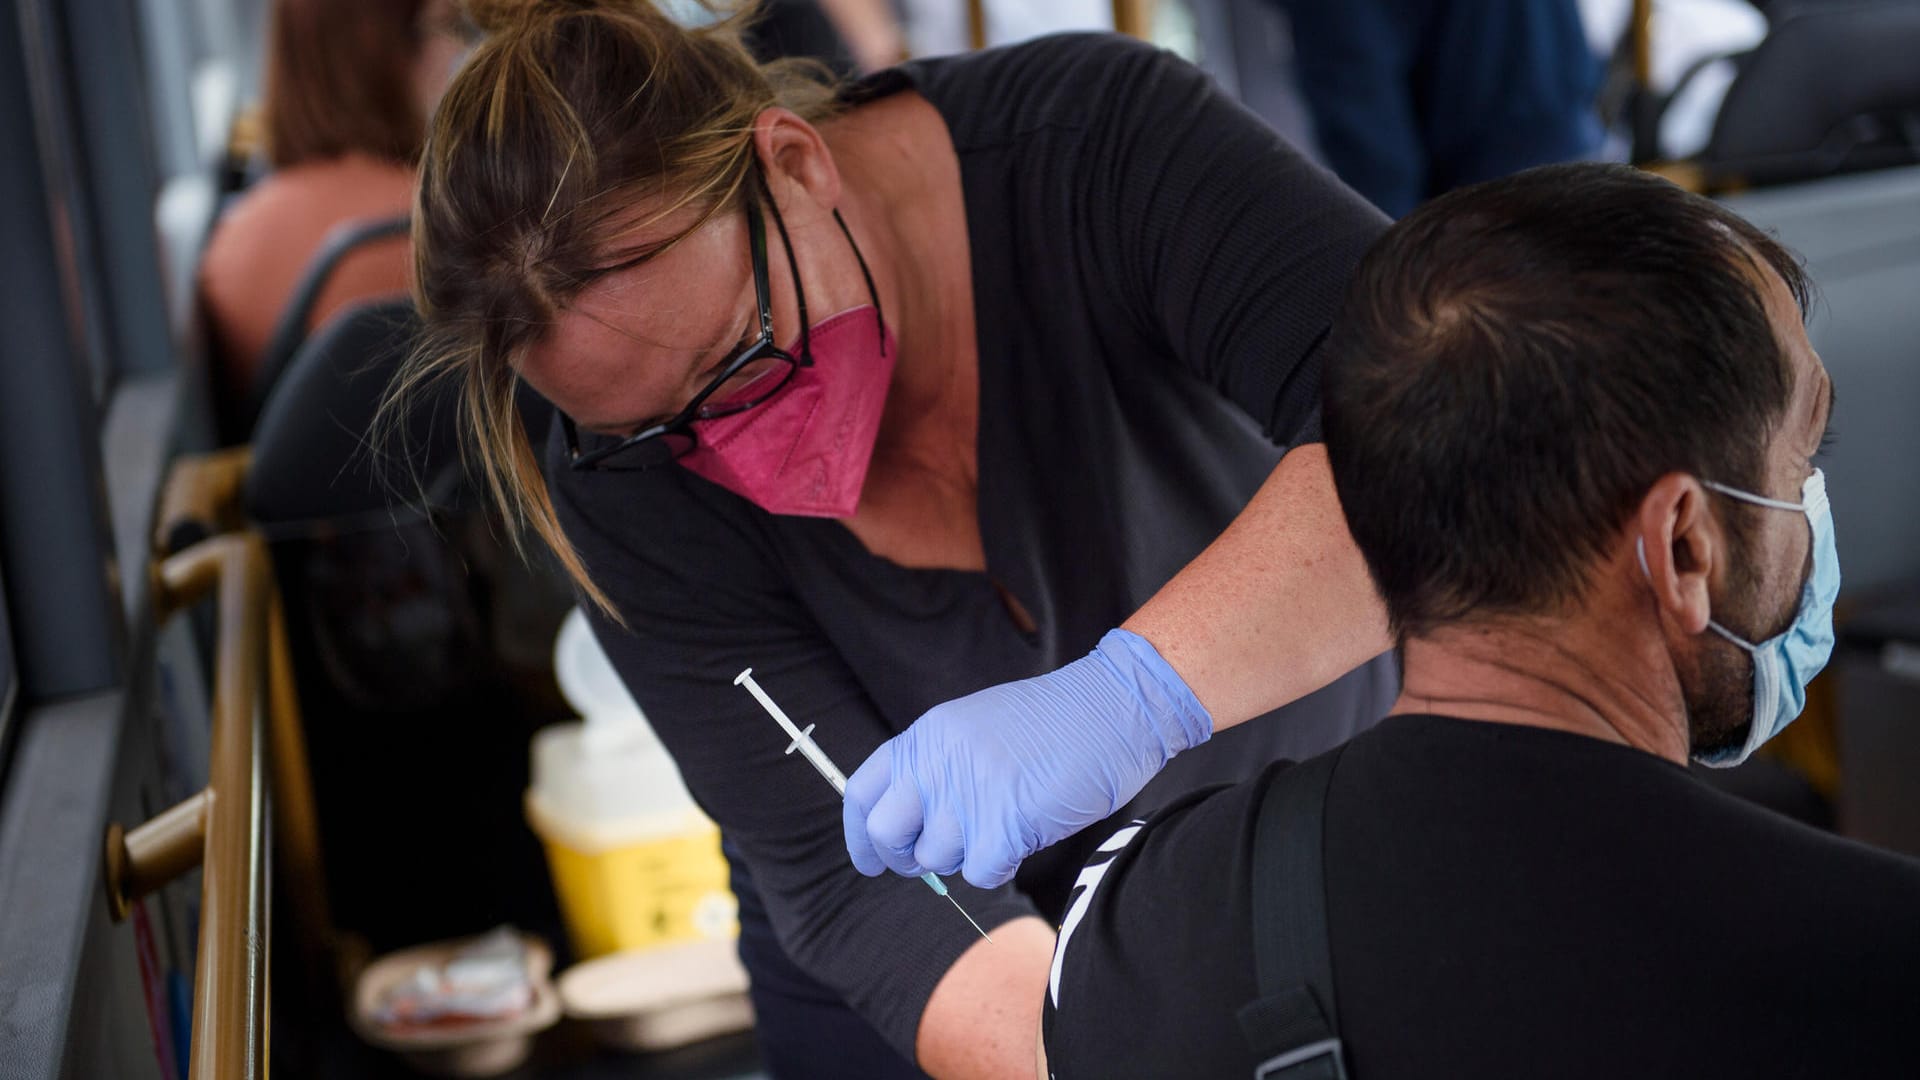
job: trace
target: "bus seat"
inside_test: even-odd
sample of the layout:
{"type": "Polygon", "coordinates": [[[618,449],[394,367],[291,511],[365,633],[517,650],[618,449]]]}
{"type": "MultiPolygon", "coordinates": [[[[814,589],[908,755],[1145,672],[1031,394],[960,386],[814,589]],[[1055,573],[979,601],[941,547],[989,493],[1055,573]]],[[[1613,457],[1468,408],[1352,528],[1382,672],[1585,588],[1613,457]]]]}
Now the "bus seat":
{"type": "Polygon", "coordinates": [[[316,305],[336,270],[349,256],[369,246],[407,236],[411,218],[401,217],[346,222],[334,228],[307,266],[280,313],[273,332],[258,362],[240,415],[232,418],[234,433],[243,437],[254,427],[268,396],[308,336],[316,305]]]}
{"type": "Polygon", "coordinates": [[[522,561],[461,465],[450,392],[426,396],[402,422],[405,463],[370,443],[370,426],[390,379],[418,333],[418,320],[408,302],[377,302],[344,311],[297,350],[260,411],[243,497],[249,516],[267,539],[282,594],[290,651],[305,726],[335,921],[379,951],[483,930],[505,920],[536,930],[559,929],[542,854],[520,813],[531,736],[538,728],[568,716],[551,671],[551,643],[573,598],[564,577],[546,564],[522,561]]]}
{"type": "Polygon", "coordinates": [[[1779,184],[1847,172],[1920,162],[1920,63],[1920,5],[1906,0],[1869,0],[1842,4],[1801,2],[1768,5],[1772,25],[1766,38],[1745,57],[1721,107],[1702,162],[1715,186],[1779,184]]]}
{"type": "Polygon", "coordinates": [[[374,418],[391,376],[412,346],[420,328],[412,302],[394,299],[352,307],[318,330],[305,348],[298,348],[263,401],[252,441],[252,463],[246,483],[245,502],[251,517],[265,525],[378,513],[436,486],[449,489],[460,466],[452,398],[444,392],[430,396],[405,419],[400,444],[410,449],[413,461],[397,461],[394,449],[375,447],[370,439],[374,418]]]}

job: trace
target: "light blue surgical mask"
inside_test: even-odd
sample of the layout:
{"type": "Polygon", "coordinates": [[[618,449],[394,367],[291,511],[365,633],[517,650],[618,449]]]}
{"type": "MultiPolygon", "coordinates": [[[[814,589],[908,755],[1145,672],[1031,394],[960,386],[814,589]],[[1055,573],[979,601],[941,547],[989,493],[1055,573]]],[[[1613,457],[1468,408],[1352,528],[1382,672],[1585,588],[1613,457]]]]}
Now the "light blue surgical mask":
{"type": "MultiPolygon", "coordinates": [[[[1841,578],[1823,472],[1816,468],[1803,484],[1802,500],[1798,503],[1764,497],[1710,481],[1701,481],[1706,487],[1721,494],[1762,507],[1801,513],[1808,519],[1812,541],[1812,569],[1803,585],[1794,622],[1782,633],[1761,643],[1750,642],[1710,619],[1709,628],[1751,655],[1754,668],[1750,732],[1744,746],[1694,758],[1711,767],[1731,767],[1739,764],[1798,717],[1805,705],[1807,686],[1827,663],[1835,641],[1832,616],[1841,578]]],[[[1643,537],[1639,553],[1643,572],[1646,568],[1643,537]]]]}

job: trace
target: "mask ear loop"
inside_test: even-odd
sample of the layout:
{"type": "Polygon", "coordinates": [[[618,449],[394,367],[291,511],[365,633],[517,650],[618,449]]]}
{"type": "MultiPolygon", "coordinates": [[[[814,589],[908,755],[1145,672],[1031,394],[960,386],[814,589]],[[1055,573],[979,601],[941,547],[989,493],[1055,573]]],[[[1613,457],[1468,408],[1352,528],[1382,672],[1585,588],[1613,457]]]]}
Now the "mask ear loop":
{"type": "MultiPolygon", "coordinates": [[[[1701,479],[1700,483],[1705,487],[1722,495],[1757,506],[1808,515],[1808,502],[1794,502],[1770,498],[1709,480],[1701,479]]],[[[1758,659],[1760,652],[1758,645],[1734,634],[1716,621],[1709,619],[1709,628],[1758,659]]],[[[1646,565],[1644,554],[1644,536],[1641,541],[1641,555],[1643,571],[1646,565]]]]}
{"type": "Polygon", "coordinates": [[[1754,494],[1709,480],[1700,480],[1703,486],[1718,493],[1738,500],[1765,507],[1805,513],[1807,508],[1805,503],[1780,500],[1754,494]]]}
{"type": "Polygon", "coordinates": [[[761,169],[756,164],[755,174],[761,189],[765,196],[775,225],[780,237],[793,281],[801,332],[799,361],[804,366],[814,366],[810,350],[810,321],[808,317],[806,303],[792,243],[775,199],[761,169]]]}
{"type": "MultiPolygon", "coordinates": [[[[1733,644],[1741,648],[1750,654],[1757,656],[1758,646],[1736,635],[1713,619],[1709,618],[1708,628],[1733,644]]],[[[1651,574],[1645,551],[1644,535],[1636,538],[1636,552],[1640,567],[1651,586],[1651,574]]]]}
{"type": "Polygon", "coordinates": [[[861,252],[839,210],[836,207],[833,211],[834,218],[849,243],[864,278],[876,311],[877,323],[883,357],[885,354],[886,330],[882,308],[874,280],[861,252]]]}
{"type": "MultiPolygon", "coordinates": [[[[1788,510],[1803,511],[1802,505],[1756,496],[1709,481],[1702,480],[1702,485],[1721,493],[1761,505],[1788,510]]],[[[1708,628],[1726,640],[1758,658],[1759,649],[1757,645],[1737,635],[1715,620],[1709,617],[1708,628]]],[[[1646,553],[1645,537],[1641,535],[1636,538],[1636,554],[1643,573],[1651,585],[1651,575],[1646,553]]]]}

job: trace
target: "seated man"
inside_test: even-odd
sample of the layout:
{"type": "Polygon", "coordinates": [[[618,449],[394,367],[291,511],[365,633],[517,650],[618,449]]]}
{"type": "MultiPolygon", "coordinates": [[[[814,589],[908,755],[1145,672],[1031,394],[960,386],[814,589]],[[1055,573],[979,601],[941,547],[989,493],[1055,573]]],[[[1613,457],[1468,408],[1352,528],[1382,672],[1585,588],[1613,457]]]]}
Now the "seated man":
{"type": "Polygon", "coordinates": [[[1326,446],[1351,529],[1386,603],[1404,659],[1404,689],[1389,719],[1331,754],[1185,800],[1114,836],[1081,876],[1058,940],[1042,1033],[1053,1077],[1852,1077],[1920,1074],[1920,863],[1821,833],[1718,792],[1687,772],[1687,759],[1737,763],[1796,716],[1829,649],[1838,571],[1822,474],[1813,467],[1834,394],[1801,326],[1806,287],[1795,261],[1775,243],[1718,205],[1621,166],[1545,167],[1442,197],[1391,229],[1361,264],[1330,347],[1324,415],[1326,446]]]}

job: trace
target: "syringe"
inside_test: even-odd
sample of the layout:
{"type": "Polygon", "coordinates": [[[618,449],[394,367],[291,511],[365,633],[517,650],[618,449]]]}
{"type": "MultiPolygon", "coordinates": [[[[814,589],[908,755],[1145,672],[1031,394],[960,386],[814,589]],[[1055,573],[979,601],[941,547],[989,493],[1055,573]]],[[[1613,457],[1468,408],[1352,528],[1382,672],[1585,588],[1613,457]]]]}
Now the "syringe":
{"type": "MultiPolygon", "coordinates": [[[[811,737],[815,724],[801,730],[754,680],[750,666],[741,672],[734,681],[735,685],[744,687],[793,739],[784,753],[790,754],[797,749],[844,799],[846,784],[845,776],[811,737]]],[[[991,943],[992,939],[966,911],[936,874],[929,872],[920,877],[937,895],[946,897],[984,939],[991,943]]]]}

